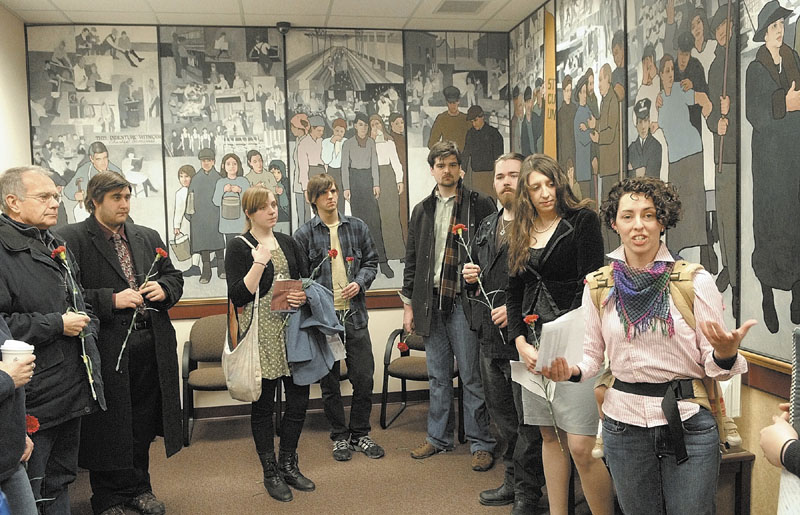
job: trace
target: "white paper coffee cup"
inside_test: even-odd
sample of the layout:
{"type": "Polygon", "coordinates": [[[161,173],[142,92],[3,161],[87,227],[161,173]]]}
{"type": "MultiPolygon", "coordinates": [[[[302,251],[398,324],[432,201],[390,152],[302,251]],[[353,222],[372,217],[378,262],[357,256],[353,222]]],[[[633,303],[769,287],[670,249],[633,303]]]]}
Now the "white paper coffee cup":
{"type": "Polygon", "coordinates": [[[34,346],[22,341],[12,340],[8,340],[0,347],[0,351],[2,354],[2,362],[12,362],[25,356],[33,354],[34,350],[34,346]]]}

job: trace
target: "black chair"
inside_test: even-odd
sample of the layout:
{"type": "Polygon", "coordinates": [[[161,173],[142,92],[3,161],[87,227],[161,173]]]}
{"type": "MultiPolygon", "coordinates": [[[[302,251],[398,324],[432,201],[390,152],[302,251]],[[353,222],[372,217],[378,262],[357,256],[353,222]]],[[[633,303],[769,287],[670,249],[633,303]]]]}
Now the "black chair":
{"type": "Polygon", "coordinates": [[[194,412],[194,391],[227,391],[227,386],[221,364],[221,359],[226,337],[227,314],[220,314],[201,318],[194,322],[190,334],[190,339],[184,344],[182,360],[183,408],[183,434],[184,446],[189,446],[195,419],[194,412]],[[200,362],[208,366],[197,367],[200,362]]]}
{"type": "MultiPolygon", "coordinates": [[[[405,409],[407,405],[407,381],[428,381],[426,357],[418,355],[411,355],[411,351],[425,352],[424,339],[414,333],[405,336],[405,340],[402,339],[404,334],[403,329],[396,329],[388,336],[384,357],[384,368],[381,407],[380,424],[383,429],[387,429],[399,416],[405,409]],[[399,378],[401,382],[401,405],[399,411],[392,416],[387,422],[388,389],[389,377],[399,378]],[[399,356],[392,360],[393,353],[398,341],[404,341],[409,349],[404,351],[398,351],[399,356]]],[[[466,443],[464,427],[463,398],[463,388],[457,364],[454,364],[453,377],[458,379],[455,391],[458,408],[458,438],[460,443],[466,443]]]]}

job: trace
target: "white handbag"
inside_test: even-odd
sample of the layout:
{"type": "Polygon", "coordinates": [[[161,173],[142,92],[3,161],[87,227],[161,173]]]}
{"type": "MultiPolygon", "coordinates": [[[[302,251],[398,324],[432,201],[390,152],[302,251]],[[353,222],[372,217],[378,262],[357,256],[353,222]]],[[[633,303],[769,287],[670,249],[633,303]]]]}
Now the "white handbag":
{"type": "MultiPolygon", "coordinates": [[[[239,326],[237,310],[232,302],[228,299],[228,321],[226,335],[226,340],[222,356],[222,366],[228,390],[232,398],[240,401],[251,402],[257,401],[261,395],[262,377],[258,342],[259,328],[259,289],[257,286],[250,325],[245,335],[239,335],[239,326]]],[[[244,238],[239,236],[244,241],[252,248],[252,244],[244,238]]]]}

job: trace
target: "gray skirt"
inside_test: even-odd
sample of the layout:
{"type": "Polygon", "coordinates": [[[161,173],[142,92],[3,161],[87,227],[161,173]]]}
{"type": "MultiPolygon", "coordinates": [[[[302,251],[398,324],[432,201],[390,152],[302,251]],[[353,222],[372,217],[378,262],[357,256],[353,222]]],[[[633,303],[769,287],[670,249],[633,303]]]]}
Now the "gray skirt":
{"type": "Polygon", "coordinates": [[[669,164],[669,181],[676,189],[681,202],[682,216],[676,227],[667,231],[666,240],[667,247],[673,252],[678,253],[684,249],[708,244],[706,225],[706,197],[703,170],[703,152],[699,152],[669,164]]]}
{"type": "MultiPolygon", "coordinates": [[[[580,383],[562,382],[551,384],[549,388],[555,387],[555,392],[552,404],[555,425],[559,428],[570,434],[593,436],[597,435],[599,416],[594,394],[595,378],[589,378],[580,383]]],[[[523,387],[522,392],[524,423],[529,425],[546,426],[552,427],[554,423],[545,399],[523,387]]]]}

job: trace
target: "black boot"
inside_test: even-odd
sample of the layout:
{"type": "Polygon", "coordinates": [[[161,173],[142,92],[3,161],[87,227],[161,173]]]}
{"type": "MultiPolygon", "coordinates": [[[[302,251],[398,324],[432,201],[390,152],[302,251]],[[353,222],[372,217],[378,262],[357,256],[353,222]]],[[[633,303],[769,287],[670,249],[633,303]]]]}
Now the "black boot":
{"type": "Polygon", "coordinates": [[[292,493],[279,470],[274,454],[270,452],[258,455],[262,465],[264,473],[263,482],[270,496],[275,499],[283,502],[287,502],[293,499],[292,493]]]}
{"type": "Polygon", "coordinates": [[[479,495],[479,503],[486,506],[502,506],[512,504],[515,499],[515,494],[512,478],[512,481],[505,480],[503,484],[498,488],[482,491],[479,495]]]}
{"type": "Polygon", "coordinates": [[[292,452],[280,451],[279,456],[279,467],[280,473],[286,483],[296,489],[302,491],[311,491],[315,490],[315,484],[300,472],[298,466],[298,456],[296,452],[292,452]]]}

